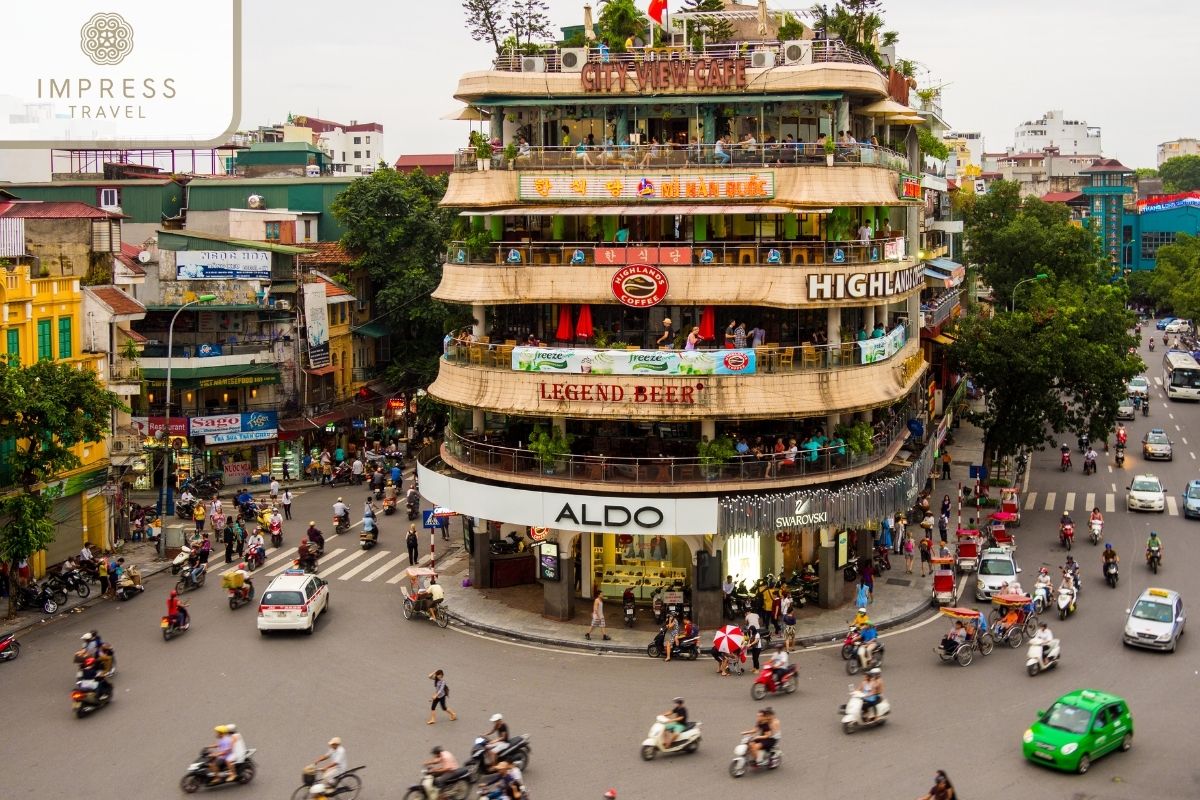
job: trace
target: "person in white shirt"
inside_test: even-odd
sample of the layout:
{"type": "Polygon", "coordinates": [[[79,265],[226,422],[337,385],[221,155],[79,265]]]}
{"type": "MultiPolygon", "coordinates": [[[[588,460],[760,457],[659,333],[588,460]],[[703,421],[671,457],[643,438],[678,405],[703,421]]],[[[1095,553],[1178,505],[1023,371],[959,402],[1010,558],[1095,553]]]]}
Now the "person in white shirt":
{"type": "Polygon", "coordinates": [[[332,509],[334,517],[340,519],[345,518],[346,524],[349,525],[349,513],[348,508],[340,496],[337,501],[333,504],[332,509]]]}
{"type": "Polygon", "coordinates": [[[871,230],[868,224],[865,222],[858,228],[857,235],[859,240],[864,244],[869,244],[871,237],[871,230]]]}
{"type": "Polygon", "coordinates": [[[80,552],[80,561],[85,564],[95,561],[89,544],[85,542],[80,552]]]}
{"type": "Polygon", "coordinates": [[[348,768],[347,754],[340,738],[335,736],[328,741],[329,750],[313,762],[312,767],[316,768],[328,761],[328,766],[320,773],[320,781],[326,784],[326,789],[331,788],[335,785],[337,780],[348,768]]]}
{"type": "Polygon", "coordinates": [[[182,504],[190,503],[194,503],[195,499],[194,495],[190,491],[189,489],[184,489],[179,498],[179,502],[182,504]]]}
{"type": "Polygon", "coordinates": [[[444,599],[444,591],[441,586],[437,583],[436,577],[431,577],[429,586],[424,591],[420,593],[421,598],[425,601],[423,604],[431,622],[436,622],[436,608],[444,599]]]}
{"type": "Polygon", "coordinates": [[[1038,644],[1042,646],[1041,655],[1041,660],[1045,662],[1054,639],[1053,635],[1047,624],[1043,622],[1039,626],[1037,633],[1030,639],[1031,644],[1038,644]]]}
{"type": "Polygon", "coordinates": [[[748,628],[753,627],[761,631],[762,626],[760,617],[755,611],[751,610],[746,613],[745,618],[746,627],[748,628]]]}
{"type": "Polygon", "coordinates": [[[789,667],[790,660],[787,652],[783,644],[776,644],[774,654],[771,656],[768,663],[771,666],[777,683],[781,683],[789,667]]]}
{"type": "Polygon", "coordinates": [[[229,760],[231,765],[236,765],[244,762],[247,756],[248,749],[242,735],[238,732],[236,724],[229,724],[225,726],[229,733],[232,743],[229,760]]]}
{"type": "Polygon", "coordinates": [[[270,496],[273,502],[277,500],[280,492],[280,484],[278,480],[273,478],[270,484],[269,491],[270,489],[270,496]]]}
{"type": "Polygon", "coordinates": [[[351,466],[351,472],[355,483],[361,483],[364,476],[365,467],[361,459],[355,458],[351,466]]]}

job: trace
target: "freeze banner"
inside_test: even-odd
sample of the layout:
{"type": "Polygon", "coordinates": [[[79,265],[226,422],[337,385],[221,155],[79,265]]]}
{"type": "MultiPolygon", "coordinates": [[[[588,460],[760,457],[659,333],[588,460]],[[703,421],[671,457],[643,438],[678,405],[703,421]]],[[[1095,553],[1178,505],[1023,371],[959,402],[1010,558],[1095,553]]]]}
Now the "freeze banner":
{"type": "Polygon", "coordinates": [[[883,337],[857,342],[860,350],[862,364],[868,364],[886,360],[901,350],[906,342],[906,329],[902,324],[883,337]]]}
{"type": "Polygon", "coordinates": [[[330,362],[328,311],[324,281],[304,284],[304,309],[307,331],[309,366],[315,368],[327,366],[330,362]]]}
{"type": "Polygon", "coordinates": [[[751,349],[738,349],[693,351],[562,349],[514,347],[511,358],[511,368],[516,371],[569,374],[665,376],[719,375],[753,374],[756,370],[755,352],[751,349]]]}
{"type": "Polygon", "coordinates": [[[253,280],[271,280],[271,253],[267,251],[251,250],[216,250],[210,251],[176,251],[176,271],[178,280],[226,280],[230,279],[253,280]]]}

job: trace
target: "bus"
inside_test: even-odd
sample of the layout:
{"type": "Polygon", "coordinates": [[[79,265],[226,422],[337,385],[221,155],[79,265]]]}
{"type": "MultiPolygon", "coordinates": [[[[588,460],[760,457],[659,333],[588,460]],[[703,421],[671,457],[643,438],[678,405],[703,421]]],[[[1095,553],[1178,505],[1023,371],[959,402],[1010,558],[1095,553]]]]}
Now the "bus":
{"type": "Polygon", "coordinates": [[[1164,355],[1163,364],[1163,384],[1169,399],[1176,400],[1200,400],[1200,363],[1188,352],[1176,350],[1170,350],[1164,355]]]}

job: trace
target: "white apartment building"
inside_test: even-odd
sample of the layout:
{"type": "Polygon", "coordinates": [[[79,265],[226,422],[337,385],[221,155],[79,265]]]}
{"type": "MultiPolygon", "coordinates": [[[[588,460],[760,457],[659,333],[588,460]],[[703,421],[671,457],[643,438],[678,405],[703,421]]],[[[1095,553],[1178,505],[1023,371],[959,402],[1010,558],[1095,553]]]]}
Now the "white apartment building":
{"type": "Polygon", "coordinates": [[[1024,122],[1016,128],[1013,147],[1010,153],[1039,153],[1050,147],[1056,148],[1060,155],[1102,154],[1101,131],[1100,127],[1090,126],[1085,121],[1064,119],[1064,112],[1060,110],[1052,110],[1045,113],[1040,119],[1024,122]]]}
{"type": "Polygon", "coordinates": [[[345,174],[349,175],[370,174],[384,157],[384,130],[382,124],[375,122],[360,123],[354,119],[348,124],[301,115],[293,117],[293,124],[311,129],[315,138],[315,143],[331,157],[333,175],[345,174]]]}
{"type": "Polygon", "coordinates": [[[1157,147],[1157,166],[1161,166],[1167,159],[1187,155],[1200,155],[1200,139],[1192,138],[1182,138],[1161,143],[1157,147]]]}

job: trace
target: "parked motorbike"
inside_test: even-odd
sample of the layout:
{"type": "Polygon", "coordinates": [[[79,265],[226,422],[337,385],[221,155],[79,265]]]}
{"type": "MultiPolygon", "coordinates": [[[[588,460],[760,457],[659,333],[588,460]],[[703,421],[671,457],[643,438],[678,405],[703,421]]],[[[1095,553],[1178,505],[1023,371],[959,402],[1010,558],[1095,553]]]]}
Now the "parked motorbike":
{"type": "Polygon", "coordinates": [[[891,569],[890,556],[890,549],[882,544],[876,547],[874,558],[874,568],[877,574],[891,569]]]}
{"type": "Polygon", "coordinates": [[[59,604],[53,597],[53,593],[46,585],[33,582],[27,586],[17,588],[16,601],[18,608],[41,608],[46,614],[53,614],[57,612],[59,604]]]}
{"type": "Polygon", "coordinates": [[[0,634],[0,662],[14,660],[19,656],[21,647],[20,643],[16,638],[14,633],[0,634]]]}
{"type": "Polygon", "coordinates": [[[1119,580],[1119,568],[1116,560],[1107,562],[1104,566],[1104,576],[1107,583],[1111,588],[1116,588],[1119,580]]]}
{"type": "Polygon", "coordinates": [[[170,569],[171,575],[176,575],[185,569],[192,551],[188,545],[184,544],[172,562],[170,569]]]}
{"type": "Polygon", "coordinates": [[[253,748],[247,749],[244,759],[234,765],[235,781],[228,781],[224,775],[210,771],[211,753],[209,748],[203,748],[198,757],[188,768],[180,782],[180,788],[186,793],[190,794],[204,788],[219,788],[247,784],[255,777],[256,767],[252,758],[257,750],[253,748]]]}
{"type": "Polygon", "coordinates": [[[65,588],[76,593],[81,599],[90,596],[90,586],[84,574],[77,569],[64,571],[58,577],[62,582],[65,588]]]}
{"type": "Polygon", "coordinates": [[[663,715],[658,715],[655,720],[642,744],[641,753],[643,759],[650,762],[659,754],[670,754],[682,752],[692,753],[696,752],[702,740],[701,731],[701,723],[697,721],[688,721],[683,731],[677,733],[670,745],[664,746],[662,738],[670,719],[663,715]]]}
{"type": "Polygon", "coordinates": [[[851,734],[860,728],[873,727],[885,723],[890,711],[890,704],[886,698],[881,697],[873,709],[873,715],[868,718],[864,713],[864,704],[865,696],[863,692],[852,684],[850,690],[850,696],[847,702],[839,707],[839,712],[842,716],[841,722],[844,733],[851,734]]]}
{"type": "Polygon", "coordinates": [[[1161,548],[1157,546],[1148,549],[1147,559],[1147,563],[1154,574],[1157,574],[1161,565],[1161,548]]]}
{"type": "Polygon", "coordinates": [[[189,626],[180,626],[176,618],[170,615],[162,615],[160,622],[160,627],[164,641],[169,641],[187,631],[189,626]]]}
{"type": "Polygon", "coordinates": [[[747,771],[770,770],[778,768],[782,761],[782,756],[777,746],[767,752],[760,752],[757,758],[751,758],[749,754],[749,744],[753,737],[753,734],[744,734],[739,745],[735,746],[734,756],[729,767],[729,771],[732,777],[737,778],[742,777],[747,771]]]}
{"type": "Polygon", "coordinates": [[[846,670],[849,675],[857,674],[860,670],[864,671],[881,666],[884,659],[885,645],[878,637],[875,641],[875,648],[869,659],[865,653],[866,643],[860,643],[853,658],[846,660],[846,670]]]}
{"type": "Polygon", "coordinates": [[[194,501],[189,500],[176,503],[176,514],[179,519],[192,520],[194,511],[195,503],[194,501]]]}
{"type": "Polygon", "coordinates": [[[1102,539],[1103,529],[1103,522],[1100,520],[1091,520],[1089,524],[1089,540],[1094,545],[1098,545],[1102,539]]]}
{"type": "Polygon", "coordinates": [[[1074,528],[1074,524],[1060,524],[1060,544],[1070,552],[1073,542],[1074,528]]]}
{"type": "MultiPolygon", "coordinates": [[[[672,659],[679,659],[696,660],[699,655],[698,635],[680,641],[677,645],[671,646],[672,659]]],[[[665,643],[666,629],[664,625],[647,648],[647,656],[654,658],[661,658],[665,656],[665,643]]]]}
{"type": "Polygon", "coordinates": [[[1057,596],[1057,607],[1059,614],[1061,620],[1065,620],[1070,614],[1074,613],[1076,605],[1076,594],[1067,588],[1059,588],[1057,596]]]}
{"type": "Polygon", "coordinates": [[[128,600],[144,591],[140,571],[134,564],[125,569],[116,587],[115,592],[117,599],[124,601],[128,600]]]}
{"type": "Polygon", "coordinates": [[[623,604],[623,619],[626,626],[631,627],[635,624],[636,618],[635,605],[632,600],[626,600],[623,604]]]}
{"type": "Polygon", "coordinates": [[[192,570],[184,570],[181,578],[176,585],[176,591],[181,593],[191,590],[200,588],[204,585],[207,573],[207,565],[200,565],[198,575],[193,576],[192,570]]]}
{"type": "Polygon", "coordinates": [[[342,483],[350,485],[352,476],[350,464],[343,462],[334,469],[331,475],[327,485],[332,487],[342,483]]]}
{"type": "Polygon", "coordinates": [[[1043,657],[1043,645],[1039,643],[1030,643],[1027,653],[1026,666],[1027,673],[1031,676],[1035,676],[1040,672],[1055,667],[1060,659],[1060,641],[1056,639],[1049,643],[1048,651],[1043,657]]]}
{"type": "MultiPolygon", "coordinates": [[[[529,735],[519,735],[510,739],[505,747],[495,754],[495,763],[506,761],[524,771],[528,763],[531,752],[529,735]]],[[[464,765],[471,773],[471,782],[477,781],[487,770],[486,766],[487,762],[486,757],[489,742],[485,737],[481,736],[475,738],[469,755],[464,765]]]]}
{"type": "MultiPolygon", "coordinates": [[[[55,602],[60,606],[65,605],[68,599],[68,595],[65,583],[59,575],[55,574],[47,575],[44,585],[46,589],[55,602]]],[[[90,594],[90,587],[87,592],[90,594]]]]}
{"type": "Polygon", "coordinates": [[[500,555],[515,554],[523,551],[526,547],[521,534],[516,531],[512,531],[500,540],[490,542],[490,551],[492,555],[500,555]]]}
{"type": "Polygon", "coordinates": [[[107,682],[89,679],[82,679],[77,681],[74,689],[71,694],[72,707],[77,717],[82,718],[93,712],[107,705],[112,699],[112,688],[107,682]]]}
{"type": "Polygon", "coordinates": [[[851,557],[846,565],[843,569],[843,577],[846,582],[853,582],[858,579],[860,572],[858,557],[851,557]]]}
{"type": "Polygon", "coordinates": [[[781,680],[776,680],[773,668],[768,665],[762,668],[751,687],[751,696],[756,701],[760,701],[770,694],[792,694],[798,689],[797,676],[796,666],[789,666],[785,672],[781,680]]]}

